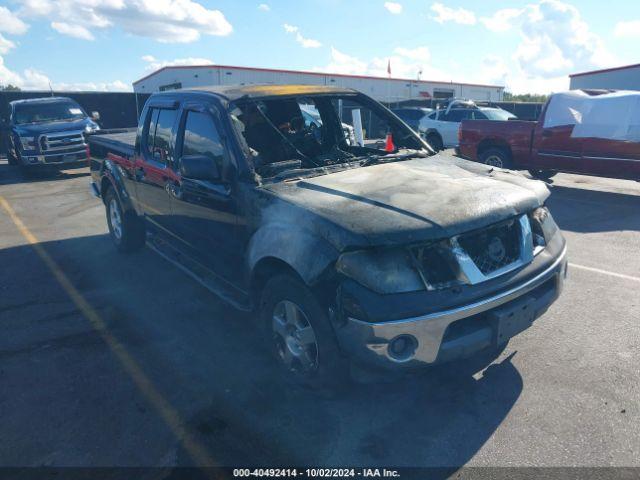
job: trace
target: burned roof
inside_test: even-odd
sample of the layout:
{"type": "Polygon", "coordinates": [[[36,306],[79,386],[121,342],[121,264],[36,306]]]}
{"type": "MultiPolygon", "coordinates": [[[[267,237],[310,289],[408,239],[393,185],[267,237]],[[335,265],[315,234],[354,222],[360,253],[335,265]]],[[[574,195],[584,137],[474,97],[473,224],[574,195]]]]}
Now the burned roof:
{"type": "Polygon", "coordinates": [[[244,86],[240,85],[216,86],[191,88],[179,91],[186,92],[190,91],[199,92],[207,92],[219,95],[230,101],[234,101],[243,98],[261,98],[285,96],[311,95],[318,94],[333,94],[340,95],[358,93],[352,89],[318,85],[300,85],[292,84],[290,85],[248,85],[244,86]]]}

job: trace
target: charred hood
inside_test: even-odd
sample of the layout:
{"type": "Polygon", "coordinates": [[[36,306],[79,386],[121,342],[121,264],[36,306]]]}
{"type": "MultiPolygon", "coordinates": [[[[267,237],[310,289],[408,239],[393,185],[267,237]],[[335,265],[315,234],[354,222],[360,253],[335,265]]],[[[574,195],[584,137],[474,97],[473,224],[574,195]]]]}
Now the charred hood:
{"type": "Polygon", "coordinates": [[[544,183],[527,179],[518,173],[446,156],[439,156],[359,168],[297,181],[276,183],[264,187],[281,200],[313,215],[316,230],[321,228],[339,250],[352,246],[406,244],[446,238],[486,226],[530,211],[544,203],[550,192],[544,183]]]}

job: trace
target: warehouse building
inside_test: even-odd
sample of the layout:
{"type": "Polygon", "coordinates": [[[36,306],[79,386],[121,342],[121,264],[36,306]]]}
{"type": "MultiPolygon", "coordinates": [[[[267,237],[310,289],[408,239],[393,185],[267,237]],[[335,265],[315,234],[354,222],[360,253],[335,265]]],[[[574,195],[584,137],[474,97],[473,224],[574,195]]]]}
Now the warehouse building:
{"type": "Polygon", "coordinates": [[[631,65],[587,72],[578,73],[570,75],[570,89],[606,89],[629,90],[640,90],[640,64],[631,65]]]}
{"type": "Polygon", "coordinates": [[[365,93],[379,101],[388,103],[408,100],[459,97],[482,101],[499,101],[503,99],[504,87],[499,86],[463,83],[429,81],[413,79],[387,78],[299,71],[215,65],[203,65],[199,66],[166,66],[133,83],[134,93],[145,94],[161,91],[207,86],[238,84],[242,85],[259,84],[297,84],[328,85],[355,89],[365,93]]]}

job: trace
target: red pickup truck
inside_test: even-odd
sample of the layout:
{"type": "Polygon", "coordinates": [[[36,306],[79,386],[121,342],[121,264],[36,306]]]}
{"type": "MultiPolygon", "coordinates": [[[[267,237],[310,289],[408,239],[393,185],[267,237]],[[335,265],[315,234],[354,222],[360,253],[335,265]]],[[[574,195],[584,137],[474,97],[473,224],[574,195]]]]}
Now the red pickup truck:
{"type": "MultiPolygon", "coordinates": [[[[619,126],[627,129],[627,122],[632,124],[625,132],[637,127],[629,118],[638,116],[626,99],[619,95],[601,109],[602,115],[594,115],[595,109],[584,107],[582,113],[579,108],[603,92],[568,92],[554,103],[553,110],[554,120],[549,122],[550,106],[555,94],[546,104],[538,121],[525,121],[515,120],[506,122],[485,120],[463,121],[459,131],[459,147],[456,153],[467,159],[505,168],[528,170],[535,178],[548,179],[559,171],[600,176],[640,180],[640,138],[636,135],[621,137],[603,133],[619,126]],[[590,133],[575,135],[576,124],[584,128],[584,114],[596,119],[590,126],[590,133]],[[625,113],[619,119],[612,113],[621,105],[625,113]],[[603,120],[608,115],[612,120],[603,120]],[[571,123],[573,115],[577,121],[571,123]],[[604,127],[598,128],[600,121],[604,127]]],[[[617,132],[623,129],[615,128],[617,132]]]]}

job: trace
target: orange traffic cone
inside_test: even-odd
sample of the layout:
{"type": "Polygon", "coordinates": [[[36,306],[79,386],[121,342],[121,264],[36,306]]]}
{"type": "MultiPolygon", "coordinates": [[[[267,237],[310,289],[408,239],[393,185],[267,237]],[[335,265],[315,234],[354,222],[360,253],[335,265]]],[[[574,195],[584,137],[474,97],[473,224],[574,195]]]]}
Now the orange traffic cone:
{"type": "Polygon", "coordinates": [[[395,151],[395,146],[393,142],[392,134],[391,133],[387,133],[386,137],[385,150],[387,152],[391,152],[395,151]]]}

